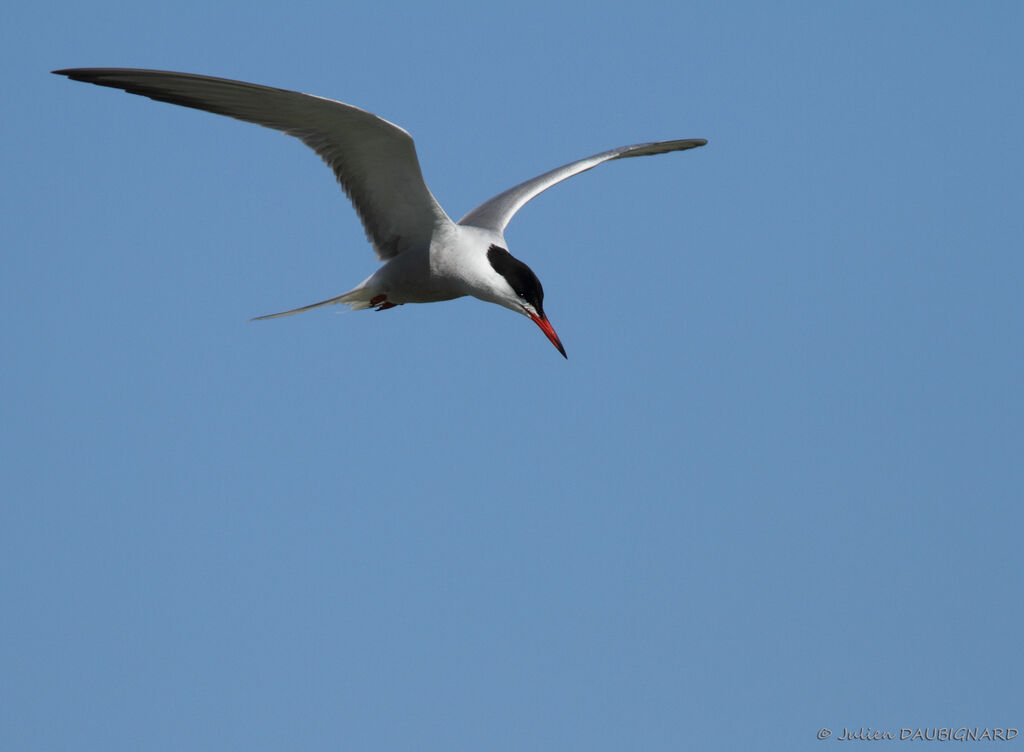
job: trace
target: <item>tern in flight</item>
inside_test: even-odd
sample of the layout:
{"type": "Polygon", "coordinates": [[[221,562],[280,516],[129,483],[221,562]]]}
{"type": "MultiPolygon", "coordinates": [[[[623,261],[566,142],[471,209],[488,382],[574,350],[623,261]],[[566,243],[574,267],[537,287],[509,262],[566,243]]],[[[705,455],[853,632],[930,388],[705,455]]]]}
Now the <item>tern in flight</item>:
{"type": "Polygon", "coordinates": [[[622,146],[570,163],[523,182],[486,201],[454,223],[425,185],[411,135],[401,128],[366,111],[341,102],[288,90],[199,75],[142,69],[80,68],[54,71],[73,80],[111,87],[165,102],[200,109],[275,129],[298,138],[316,152],[331,168],[359,216],[382,266],[353,290],[320,302],[258,319],[286,316],[331,304],[345,304],[354,310],[372,308],[383,310],[404,304],[444,301],[468,295],[508,308],[530,318],[564,357],[566,352],[543,310],[543,287],[534,272],[508,252],[503,233],[509,221],[523,205],[555,184],[611,160],[659,154],[704,146],[705,139],[684,139],[622,146]]]}

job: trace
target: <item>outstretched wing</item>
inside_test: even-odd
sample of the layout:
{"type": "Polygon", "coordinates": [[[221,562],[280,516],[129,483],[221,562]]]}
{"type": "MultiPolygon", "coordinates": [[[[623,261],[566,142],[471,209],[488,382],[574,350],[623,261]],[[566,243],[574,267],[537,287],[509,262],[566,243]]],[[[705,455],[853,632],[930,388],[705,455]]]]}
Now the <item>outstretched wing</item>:
{"type": "Polygon", "coordinates": [[[451,222],[424,182],[412,138],[404,129],[363,110],[332,100],[296,92],[225,79],[182,73],[134,69],[81,68],[53,71],[72,79],[120,89],[157,100],[204,110],[269,127],[300,139],[329,165],[354,206],[379,259],[388,260],[414,245],[428,243],[436,223],[451,222]]]}
{"type": "Polygon", "coordinates": [[[502,233],[510,220],[521,207],[542,192],[556,184],[582,172],[589,170],[605,162],[617,159],[652,155],[684,150],[702,146],[708,143],[703,139],[688,139],[630,145],[600,153],[571,163],[555,169],[526,181],[492,198],[471,211],[459,220],[458,224],[475,226],[502,233]]]}

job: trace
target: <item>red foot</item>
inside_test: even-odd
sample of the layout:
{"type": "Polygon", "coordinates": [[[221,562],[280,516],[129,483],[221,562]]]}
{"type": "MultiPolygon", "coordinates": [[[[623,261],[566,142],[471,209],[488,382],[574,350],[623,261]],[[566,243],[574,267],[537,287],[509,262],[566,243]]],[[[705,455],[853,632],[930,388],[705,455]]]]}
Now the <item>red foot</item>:
{"type": "Polygon", "coordinates": [[[371,298],[370,305],[373,306],[377,306],[376,311],[386,310],[402,304],[387,302],[387,294],[380,294],[371,298]]]}

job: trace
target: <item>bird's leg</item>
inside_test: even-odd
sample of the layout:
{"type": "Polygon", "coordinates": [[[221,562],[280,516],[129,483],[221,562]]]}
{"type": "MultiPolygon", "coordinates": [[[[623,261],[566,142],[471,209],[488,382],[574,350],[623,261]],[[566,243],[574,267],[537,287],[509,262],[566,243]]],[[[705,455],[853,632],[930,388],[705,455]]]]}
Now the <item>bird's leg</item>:
{"type": "Polygon", "coordinates": [[[389,302],[387,302],[387,294],[380,294],[372,298],[370,302],[371,306],[378,306],[375,310],[380,311],[395,307],[400,304],[389,302]]]}

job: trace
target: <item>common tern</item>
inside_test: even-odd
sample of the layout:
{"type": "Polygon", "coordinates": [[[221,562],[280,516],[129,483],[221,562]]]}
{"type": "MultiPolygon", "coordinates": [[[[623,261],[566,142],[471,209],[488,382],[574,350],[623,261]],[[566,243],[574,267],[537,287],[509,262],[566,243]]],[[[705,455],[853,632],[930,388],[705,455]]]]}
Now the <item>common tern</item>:
{"type": "Polygon", "coordinates": [[[353,205],[382,266],[358,286],[339,296],[258,319],[282,317],[331,304],[345,304],[354,310],[372,308],[383,310],[407,303],[428,303],[470,296],[506,307],[531,319],[565,358],[566,352],[543,310],[543,287],[531,268],[508,253],[503,233],[509,221],[524,204],[557,183],[611,160],[680,151],[706,145],[705,139],[685,139],[629,145],[605,151],[565,165],[525,181],[483,203],[453,223],[426,186],[410,133],[367,111],[337,101],[293,91],[208,76],[145,69],[81,68],[53,71],[71,79],[119,89],[160,101],[204,110],[272,128],[300,139],[329,165],[353,205]]]}

